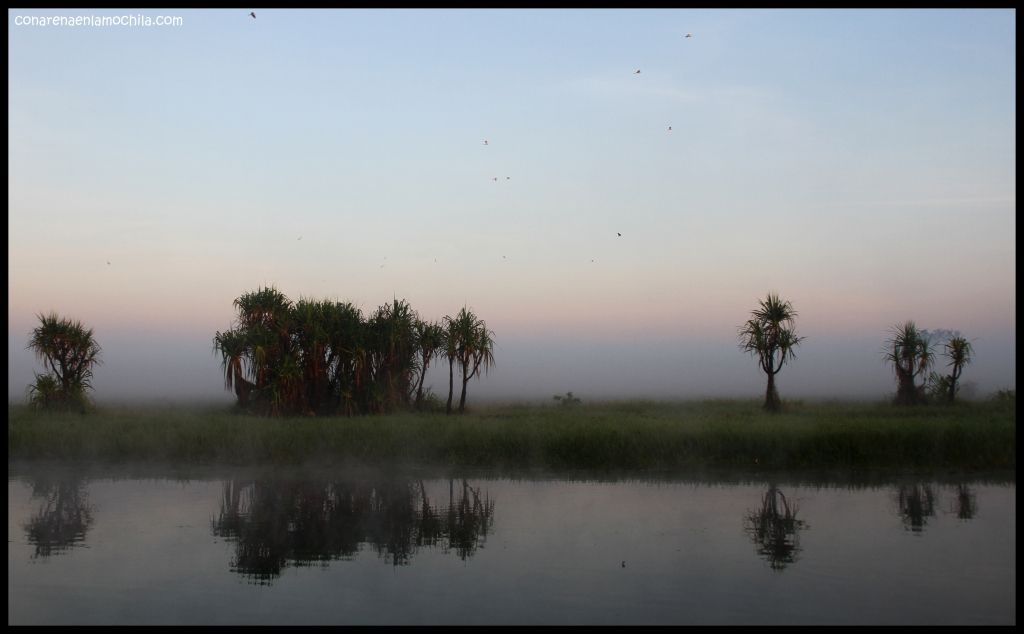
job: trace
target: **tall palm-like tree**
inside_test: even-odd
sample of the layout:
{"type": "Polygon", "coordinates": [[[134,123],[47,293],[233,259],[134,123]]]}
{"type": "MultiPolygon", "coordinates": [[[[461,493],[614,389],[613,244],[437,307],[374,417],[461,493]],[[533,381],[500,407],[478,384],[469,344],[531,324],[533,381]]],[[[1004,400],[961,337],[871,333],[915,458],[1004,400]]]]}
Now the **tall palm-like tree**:
{"type": "Polygon", "coordinates": [[[30,389],[32,404],[42,407],[78,407],[84,409],[88,404],[86,390],[91,389],[92,368],[100,363],[99,356],[101,349],[94,337],[92,329],[85,328],[80,321],[59,317],[54,311],[47,315],[38,315],[41,324],[31,332],[28,346],[50,371],[43,375],[36,374],[36,382],[30,389]]]}
{"type": "Polygon", "coordinates": [[[459,407],[459,412],[464,414],[468,381],[474,377],[478,377],[482,365],[484,372],[494,365],[493,348],[493,333],[487,329],[486,323],[472,312],[463,307],[454,320],[455,346],[455,357],[462,371],[462,388],[459,407]]]}
{"type": "Polygon", "coordinates": [[[362,370],[360,361],[366,357],[363,352],[363,318],[360,310],[349,302],[334,302],[325,312],[325,327],[327,334],[328,349],[327,364],[329,375],[329,390],[333,405],[339,406],[344,414],[351,415],[359,408],[358,392],[362,370]]]}
{"type": "Polygon", "coordinates": [[[253,365],[254,382],[257,390],[262,390],[265,398],[269,397],[274,391],[273,385],[276,381],[284,357],[290,351],[291,345],[289,333],[289,313],[292,307],[290,300],[272,286],[242,295],[234,301],[238,314],[238,322],[247,333],[252,347],[251,354],[253,365]]]}
{"type": "Polygon", "coordinates": [[[950,358],[949,366],[953,369],[949,377],[950,381],[948,396],[948,401],[953,404],[957,390],[957,383],[962,372],[964,366],[970,363],[973,357],[973,347],[963,336],[955,336],[947,341],[945,345],[945,350],[946,356],[950,358]]]}
{"type": "Polygon", "coordinates": [[[419,357],[418,362],[418,375],[416,383],[416,390],[414,400],[414,404],[417,409],[423,406],[423,386],[426,374],[431,361],[437,353],[441,351],[444,345],[444,332],[443,327],[440,323],[417,320],[415,327],[415,342],[419,357]]]}
{"type": "Polygon", "coordinates": [[[458,358],[459,334],[457,327],[456,320],[449,316],[445,316],[442,323],[443,331],[443,338],[442,351],[449,364],[449,391],[446,406],[446,414],[451,414],[454,387],[454,366],[458,358]]]}
{"type": "Polygon", "coordinates": [[[386,304],[378,308],[368,325],[370,341],[369,349],[373,373],[373,381],[374,407],[375,411],[388,411],[399,405],[405,405],[411,391],[409,388],[415,368],[416,360],[414,325],[418,318],[406,300],[396,300],[391,304],[386,304]]]}
{"type": "Polygon", "coordinates": [[[933,354],[927,334],[918,329],[914,322],[908,320],[892,329],[893,335],[887,342],[888,347],[885,354],[885,359],[893,364],[898,385],[894,403],[906,405],[924,403],[923,386],[919,387],[915,380],[917,376],[925,377],[933,361],[933,354]]]}
{"type": "Polygon", "coordinates": [[[292,324],[292,304],[284,295],[271,286],[239,296],[233,303],[237,311],[236,326],[223,333],[219,332],[214,336],[214,351],[220,351],[225,368],[226,389],[233,384],[241,405],[250,405],[258,411],[280,411],[282,387],[277,384],[284,359],[291,354],[292,346],[290,331],[292,324]],[[247,380],[244,371],[247,367],[249,375],[247,380]]]}
{"type": "Polygon", "coordinates": [[[255,386],[245,378],[244,363],[249,347],[245,332],[237,329],[230,329],[224,332],[217,331],[214,338],[214,352],[220,350],[225,373],[225,389],[229,390],[234,389],[240,407],[245,408],[248,404],[250,394],[255,386]]]}
{"type": "Polygon", "coordinates": [[[759,307],[751,312],[751,318],[739,328],[740,348],[758,358],[759,366],[767,374],[767,385],[764,409],[775,413],[781,409],[781,403],[775,383],[775,376],[786,362],[795,358],[794,348],[805,338],[796,335],[794,322],[797,314],[789,301],[782,301],[778,295],[769,293],[764,300],[759,300],[759,307]]]}
{"type": "Polygon", "coordinates": [[[307,407],[307,413],[321,411],[328,406],[329,380],[327,314],[332,308],[332,303],[300,298],[292,310],[292,333],[302,374],[302,384],[303,398],[307,407]]]}

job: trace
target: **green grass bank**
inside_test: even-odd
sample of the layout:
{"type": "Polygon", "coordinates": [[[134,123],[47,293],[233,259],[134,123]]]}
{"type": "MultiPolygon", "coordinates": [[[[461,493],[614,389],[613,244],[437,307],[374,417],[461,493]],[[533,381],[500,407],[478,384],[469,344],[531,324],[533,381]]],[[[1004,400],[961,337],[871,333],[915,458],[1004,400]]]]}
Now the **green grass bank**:
{"type": "Polygon", "coordinates": [[[676,402],[629,401],[563,406],[519,405],[479,407],[463,416],[413,413],[351,418],[261,418],[211,408],[101,407],[90,415],[39,413],[22,406],[9,406],[8,439],[10,460],[62,460],[112,463],[146,461],[204,465],[247,465],[391,461],[461,467],[564,469],[663,469],[721,467],[780,469],[1015,469],[1015,401],[961,403],[954,406],[897,407],[880,403],[785,403],[785,412],[771,416],[760,409],[760,401],[715,400],[676,402]]]}

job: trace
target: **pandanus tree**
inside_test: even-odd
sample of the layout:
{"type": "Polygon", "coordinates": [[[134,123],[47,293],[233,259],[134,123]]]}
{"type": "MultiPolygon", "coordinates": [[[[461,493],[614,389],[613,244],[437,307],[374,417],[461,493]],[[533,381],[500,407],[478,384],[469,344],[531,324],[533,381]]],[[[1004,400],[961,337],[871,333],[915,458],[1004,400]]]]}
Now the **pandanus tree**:
{"type": "Polygon", "coordinates": [[[894,400],[894,404],[907,405],[924,403],[923,386],[916,385],[917,376],[925,377],[928,369],[932,365],[933,357],[929,338],[926,333],[918,329],[914,321],[907,321],[892,328],[893,336],[887,341],[886,360],[892,363],[897,381],[897,392],[894,400]]]}
{"type": "Polygon", "coordinates": [[[963,367],[971,362],[973,355],[973,349],[971,344],[962,336],[955,336],[947,341],[945,345],[945,354],[950,360],[951,373],[949,376],[949,382],[948,401],[953,404],[957,391],[957,383],[962,373],[963,367]]]}
{"type": "Polygon", "coordinates": [[[457,349],[458,351],[459,335],[455,320],[448,316],[443,317],[443,341],[442,350],[444,355],[448,362],[449,368],[449,390],[446,405],[446,414],[451,414],[454,389],[454,367],[458,358],[457,349]]]}
{"type": "Polygon", "coordinates": [[[313,407],[322,410],[328,406],[329,377],[327,323],[326,314],[331,308],[331,303],[301,298],[296,303],[292,312],[292,330],[301,378],[302,399],[308,407],[307,412],[314,412],[313,407]]]}
{"type": "Polygon", "coordinates": [[[289,392],[291,375],[280,377],[286,359],[292,355],[292,343],[290,331],[292,304],[284,295],[271,286],[239,296],[233,303],[237,312],[236,326],[225,332],[217,332],[214,338],[214,351],[220,351],[225,369],[226,389],[233,385],[241,406],[251,406],[261,413],[281,413],[283,404],[283,393],[289,392]],[[249,377],[244,376],[247,368],[249,377]]]}
{"type": "Polygon", "coordinates": [[[395,299],[392,303],[380,306],[367,325],[369,358],[373,376],[372,405],[373,411],[390,411],[400,406],[407,405],[410,398],[412,378],[416,368],[415,334],[414,325],[419,318],[406,301],[395,299]]]}
{"type": "Polygon", "coordinates": [[[805,338],[797,336],[794,323],[797,314],[790,302],[781,300],[777,295],[769,293],[764,300],[759,300],[759,307],[751,312],[751,318],[739,328],[740,348],[758,359],[760,368],[768,376],[764,409],[770,412],[778,412],[781,408],[781,401],[775,383],[775,376],[786,362],[795,359],[794,348],[805,338]]]}
{"type": "Polygon", "coordinates": [[[416,382],[416,390],[414,400],[414,405],[418,410],[423,404],[423,388],[425,377],[431,361],[438,353],[442,352],[445,344],[444,329],[441,324],[434,322],[428,322],[417,320],[415,327],[415,340],[418,357],[418,374],[416,382]]]}
{"type": "Polygon", "coordinates": [[[468,381],[475,377],[479,377],[479,372],[482,366],[484,372],[494,365],[493,348],[493,332],[487,329],[486,323],[467,308],[463,307],[454,319],[447,317],[447,333],[446,352],[449,356],[450,372],[450,387],[447,410],[450,414],[452,398],[452,360],[459,365],[462,375],[462,388],[458,412],[464,413],[468,381]]]}
{"type": "Polygon", "coordinates": [[[351,415],[360,410],[360,392],[362,387],[363,363],[365,359],[363,341],[363,318],[360,310],[349,302],[336,302],[331,304],[325,315],[327,338],[327,363],[329,375],[328,391],[332,406],[340,409],[340,413],[351,415]]]}
{"type": "Polygon", "coordinates": [[[45,375],[35,374],[35,382],[29,389],[31,405],[42,408],[79,408],[83,410],[89,405],[86,390],[91,389],[92,368],[99,363],[100,347],[94,338],[93,331],[84,327],[81,322],[59,317],[55,312],[47,315],[38,315],[41,324],[31,332],[28,346],[49,370],[45,375]]]}
{"type": "Polygon", "coordinates": [[[249,344],[245,331],[230,329],[222,333],[218,331],[214,338],[214,351],[221,351],[225,375],[225,389],[234,390],[240,406],[244,408],[248,406],[249,396],[255,386],[245,378],[245,371],[243,365],[246,361],[249,344]]]}

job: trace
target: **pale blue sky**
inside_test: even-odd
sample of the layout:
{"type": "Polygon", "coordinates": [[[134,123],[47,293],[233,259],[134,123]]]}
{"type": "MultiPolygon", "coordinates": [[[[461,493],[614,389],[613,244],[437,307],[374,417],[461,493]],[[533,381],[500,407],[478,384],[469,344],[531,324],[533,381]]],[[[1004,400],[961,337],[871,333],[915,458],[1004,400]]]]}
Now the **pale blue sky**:
{"type": "MultiPolygon", "coordinates": [[[[86,321],[109,346],[95,383],[113,391],[147,362],[117,351],[118,341],[153,336],[173,347],[206,350],[213,332],[229,326],[235,296],[269,282],[291,297],[315,295],[355,301],[367,311],[395,296],[408,298],[425,318],[439,318],[468,303],[494,328],[504,358],[477,389],[503,395],[563,392],[585,374],[568,359],[611,339],[642,344],[616,353],[617,362],[644,367],[651,347],[679,350],[672,370],[630,371],[619,390],[626,395],[656,383],[667,393],[717,393],[761,385],[756,366],[735,349],[735,328],[769,289],[794,301],[806,348],[779,389],[828,393],[821,376],[836,378],[835,395],[883,392],[893,380],[877,354],[890,326],[907,319],[977,337],[976,378],[990,389],[1015,384],[1015,11],[1011,10],[258,10],[255,21],[242,10],[9,11],[9,392],[19,397],[35,363],[20,350],[37,312],[53,309],[86,321]],[[15,27],[16,15],[181,15],[183,27],[15,27]],[[834,349],[854,345],[863,359],[836,374],[834,349]],[[535,387],[539,357],[552,387],[535,387]],[[665,375],[701,377],[673,384],[665,375]]],[[[204,351],[181,365],[181,376],[210,375],[217,391],[218,360],[204,351]]]]}

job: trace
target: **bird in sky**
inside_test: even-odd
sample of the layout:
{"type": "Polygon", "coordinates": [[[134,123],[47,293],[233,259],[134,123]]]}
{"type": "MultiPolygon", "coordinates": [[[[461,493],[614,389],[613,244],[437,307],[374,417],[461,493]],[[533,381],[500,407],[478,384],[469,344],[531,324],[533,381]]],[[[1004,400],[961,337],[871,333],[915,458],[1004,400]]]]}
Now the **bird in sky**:
{"type": "Polygon", "coordinates": [[[108,260],[107,262],[106,262],[108,266],[112,263],[108,260]]]}
{"type": "Polygon", "coordinates": [[[683,37],[688,38],[692,38],[692,33],[688,33],[683,37]]]}
{"type": "Polygon", "coordinates": [[[300,241],[302,240],[302,236],[300,236],[296,239],[300,241]]]}
{"type": "Polygon", "coordinates": [[[256,17],[254,12],[250,12],[250,15],[254,20],[256,17]]]}
{"type": "Polygon", "coordinates": [[[633,73],[636,74],[640,74],[642,70],[638,69],[633,73]]]}
{"type": "Polygon", "coordinates": [[[618,237],[620,237],[623,235],[619,232],[617,232],[618,237]]]}
{"type": "Polygon", "coordinates": [[[483,140],[483,145],[489,145],[489,144],[488,140],[484,139],[486,140],[483,140]]]}
{"type": "Polygon", "coordinates": [[[506,176],[506,180],[510,180],[510,176],[506,176]]]}
{"type": "Polygon", "coordinates": [[[668,126],[668,131],[672,131],[672,126],[670,126],[672,125],[668,126]]]}
{"type": "Polygon", "coordinates": [[[493,181],[497,182],[498,178],[495,176],[494,178],[493,176],[493,181]]]}

